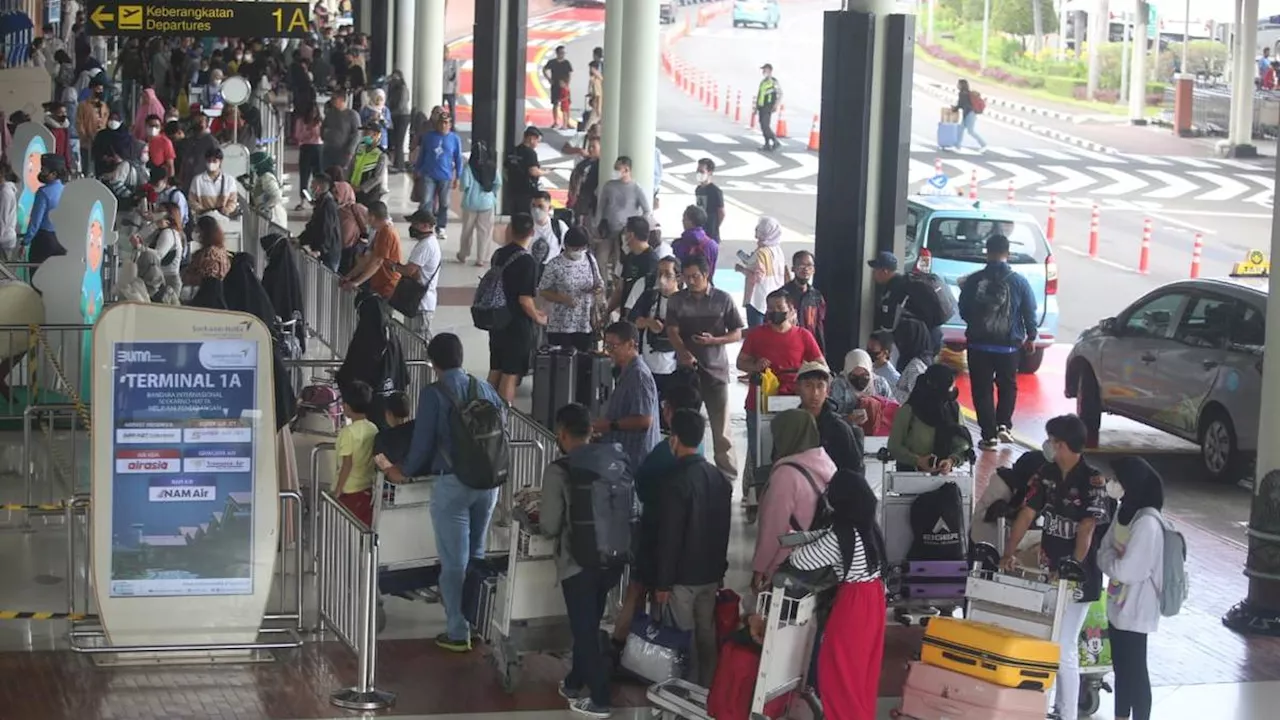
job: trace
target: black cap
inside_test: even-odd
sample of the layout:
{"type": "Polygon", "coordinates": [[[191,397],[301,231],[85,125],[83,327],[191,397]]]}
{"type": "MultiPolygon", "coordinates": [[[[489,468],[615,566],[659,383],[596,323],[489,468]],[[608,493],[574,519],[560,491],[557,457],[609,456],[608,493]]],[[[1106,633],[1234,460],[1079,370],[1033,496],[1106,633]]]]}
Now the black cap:
{"type": "Polygon", "coordinates": [[[361,129],[365,131],[377,131],[381,132],[383,129],[383,124],[379,121],[375,119],[371,119],[363,124],[361,129]]]}
{"type": "Polygon", "coordinates": [[[1010,253],[1010,241],[1005,235],[999,234],[994,234],[987,238],[986,243],[986,252],[991,255],[1004,255],[1010,253]]]}
{"type": "Polygon", "coordinates": [[[773,67],[771,63],[766,63],[761,66],[760,67],[761,70],[767,70],[772,71],[773,67]]]}
{"type": "Polygon", "coordinates": [[[525,128],[523,135],[525,137],[532,137],[530,136],[541,138],[543,133],[535,126],[531,125],[525,128]]]}
{"type": "Polygon", "coordinates": [[[65,172],[67,168],[66,160],[60,155],[53,153],[41,154],[41,170],[44,172],[65,172]]]}
{"type": "Polygon", "coordinates": [[[411,214],[405,216],[405,220],[411,224],[425,224],[434,226],[437,221],[436,217],[431,211],[420,208],[411,214]]]}
{"type": "Polygon", "coordinates": [[[898,260],[892,252],[886,251],[880,251],[873,260],[868,261],[868,266],[874,269],[881,269],[893,271],[897,270],[899,265],[898,260]]]}

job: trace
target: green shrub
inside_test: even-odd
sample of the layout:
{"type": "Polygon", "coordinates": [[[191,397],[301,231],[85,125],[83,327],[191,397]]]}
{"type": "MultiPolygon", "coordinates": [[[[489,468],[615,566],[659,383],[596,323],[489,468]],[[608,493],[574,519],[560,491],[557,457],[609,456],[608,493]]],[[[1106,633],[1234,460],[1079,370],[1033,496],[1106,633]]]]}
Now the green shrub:
{"type": "Polygon", "coordinates": [[[1055,77],[1044,77],[1044,89],[1051,94],[1067,98],[1076,98],[1076,87],[1085,87],[1087,83],[1073,78],[1055,77]]]}

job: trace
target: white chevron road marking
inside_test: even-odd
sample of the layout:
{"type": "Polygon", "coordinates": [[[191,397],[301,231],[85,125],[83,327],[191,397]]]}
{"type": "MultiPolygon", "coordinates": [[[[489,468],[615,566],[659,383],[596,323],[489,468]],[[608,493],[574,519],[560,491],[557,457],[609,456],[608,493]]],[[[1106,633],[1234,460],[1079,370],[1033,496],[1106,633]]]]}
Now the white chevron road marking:
{"type": "Polygon", "coordinates": [[[1198,186],[1183,177],[1159,170],[1144,170],[1137,171],[1153,178],[1166,186],[1165,187],[1145,193],[1143,197],[1162,199],[1174,199],[1198,190],[1198,186]]]}
{"type": "Polygon", "coordinates": [[[1148,186],[1148,182],[1137,176],[1114,168],[1102,167],[1091,167],[1090,170],[1113,180],[1112,184],[1094,189],[1093,193],[1101,195],[1114,196],[1127,195],[1148,186]]]}
{"type": "Polygon", "coordinates": [[[776,171],[780,168],[780,164],[760,152],[748,151],[731,151],[732,155],[740,159],[745,164],[716,172],[719,177],[745,177],[764,174],[769,172],[776,171]]]}
{"type": "Polygon", "coordinates": [[[1212,185],[1216,185],[1218,188],[1195,198],[1205,202],[1218,202],[1232,199],[1249,190],[1249,186],[1228,176],[1209,172],[1191,171],[1189,175],[1200,178],[1212,185]]]}
{"type": "Polygon", "coordinates": [[[1042,174],[1018,164],[1003,162],[992,162],[991,165],[1011,175],[1011,179],[1015,190],[1019,190],[1029,186],[1039,184],[1045,180],[1045,176],[1042,174]]]}
{"type": "Polygon", "coordinates": [[[799,180],[816,176],[818,172],[818,158],[815,154],[807,152],[799,153],[783,153],[783,156],[797,163],[796,167],[768,176],[769,180],[799,180]]]}
{"type": "Polygon", "coordinates": [[[1066,194],[1080,190],[1096,183],[1095,178],[1068,167],[1057,165],[1045,165],[1040,168],[1065,178],[1060,182],[1040,188],[1044,192],[1055,192],[1061,194],[1066,194]]]}

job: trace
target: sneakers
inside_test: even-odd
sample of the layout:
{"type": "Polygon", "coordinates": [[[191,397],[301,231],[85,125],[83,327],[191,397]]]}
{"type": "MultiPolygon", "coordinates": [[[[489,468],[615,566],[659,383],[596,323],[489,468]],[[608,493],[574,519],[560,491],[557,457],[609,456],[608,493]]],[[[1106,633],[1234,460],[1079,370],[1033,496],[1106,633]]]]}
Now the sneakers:
{"type": "Polygon", "coordinates": [[[996,438],[984,438],[977,443],[979,448],[985,451],[992,451],[996,449],[999,443],[996,438]]]}
{"type": "Polygon", "coordinates": [[[465,653],[472,650],[472,645],[470,637],[464,640],[457,640],[450,638],[447,633],[442,633],[436,637],[435,644],[440,648],[444,650],[456,653],[465,653]]]}
{"type": "Polygon", "coordinates": [[[569,689],[562,680],[558,685],[558,692],[561,697],[573,703],[582,699],[585,694],[585,688],[569,689]]]}
{"type": "Polygon", "coordinates": [[[592,718],[596,718],[602,720],[609,718],[612,713],[611,709],[597,705],[589,698],[583,698],[569,703],[569,710],[577,714],[592,718]]]}
{"type": "Polygon", "coordinates": [[[1010,427],[1002,425],[997,427],[997,436],[1002,443],[1012,443],[1015,441],[1010,427]]]}
{"type": "Polygon", "coordinates": [[[435,232],[438,240],[443,241],[447,239],[446,229],[442,227],[437,227],[435,232]]]}

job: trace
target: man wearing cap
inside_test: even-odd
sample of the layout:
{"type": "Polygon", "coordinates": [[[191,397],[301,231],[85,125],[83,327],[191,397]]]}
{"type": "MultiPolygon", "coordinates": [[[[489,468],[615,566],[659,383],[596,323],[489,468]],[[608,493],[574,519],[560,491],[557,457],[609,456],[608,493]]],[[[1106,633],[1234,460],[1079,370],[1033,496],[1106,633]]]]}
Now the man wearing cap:
{"type": "Polygon", "coordinates": [[[836,404],[829,397],[832,373],[823,359],[803,363],[799,368],[796,377],[795,392],[801,399],[801,408],[811,413],[815,418],[819,433],[820,444],[838,468],[861,472],[864,467],[863,453],[864,445],[864,434],[860,428],[852,426],[837,412],[836,404]]]}
{"type": "Polygon", "coordinates": [[[772,124],[772,117],[782,98],[782,91],[779,83],[773,75],[773,66],[768,63],[761,66],[763,77],[758,89],[754,105],[764,140],[762,151],[772,151],[777,149],[780,145],[772,124]]]}
{"type": "Polygon", "coordinates": [[[540,179],[546,172],[540,165],[536,150],[542,139],[542,132],[532,125],[525,129],[521,143],[515,146],[505,160],[506,184],[506,201],[505,214],[529,213],[533,200],[540,189],[540,179]]]}
{"type": "Polygon", "coordinates": [[[437,306],[438,274],[441,266],[442,252],[435,230],[436,219],[431,212],[420,209],[405,218],[410,224],[409,234],[416,242],[406,263],[399,268],[402,274],[401,282],[405,282],[407,277],[427,287],[420,304],[420,315],[415,321],[421,334],[425,340],[429,341],[431,337],[431,322],[437,306]]]}
{"type": "Polygon", "coordinates": [[[384,179],[387,174],[387,164],[386,155],[380,146],[380,140],[383,130],[382,124],[377,120],[372,120],[363,126],[361,140],[353,159],[351,168],[350,183],[355,190],[357,203],[368,206],[381,200],[385,193],[384,179]]]}
{"type": "Polygon", "coordinates": [[[419,153],[415,163],[415,172],[423,188],[422,199],[419,209],[432,212],[436,219],[437,238],[444,239],[447,226],[451,191],[459,186],[463,165],[460,139],[453,129],[451,117],[442,111],[434,120],[430,131],[426,133],[419,143],[419,153]]]}
{"type": "MultiPolygon", "coordinates": [[[[22,246],[29,248],[26,261],[38,264],[50,257],[67,254],[57,238],[52,213],[59,205],[68,176],[68,172],[65,160],[57,154],[48,153],[41,156],[41,166],[37,180],[43,185],[36,191],[26,232],[21,240],[22,246]]],[[[34,278],[37,268],[32,268],[29,278],[34,278]]]]}
{"type": "MultiPolygon", "coordinates": [[[[908,285],[909,281],[906,276],[898,272],[899,262],[895,255],[888,251],[882,251],[866,264],[873,270],[873,279],[877,287],[877,296],[875,314],[875,329],[892,331],[897,325],[900,318],[904,315],[920,318],[920,313],[914,312],[913,304],[908,285]]],[[[941,327],[930,327],[931,351],[935,355],[942,350],[942,334],[941,327]]]]}

